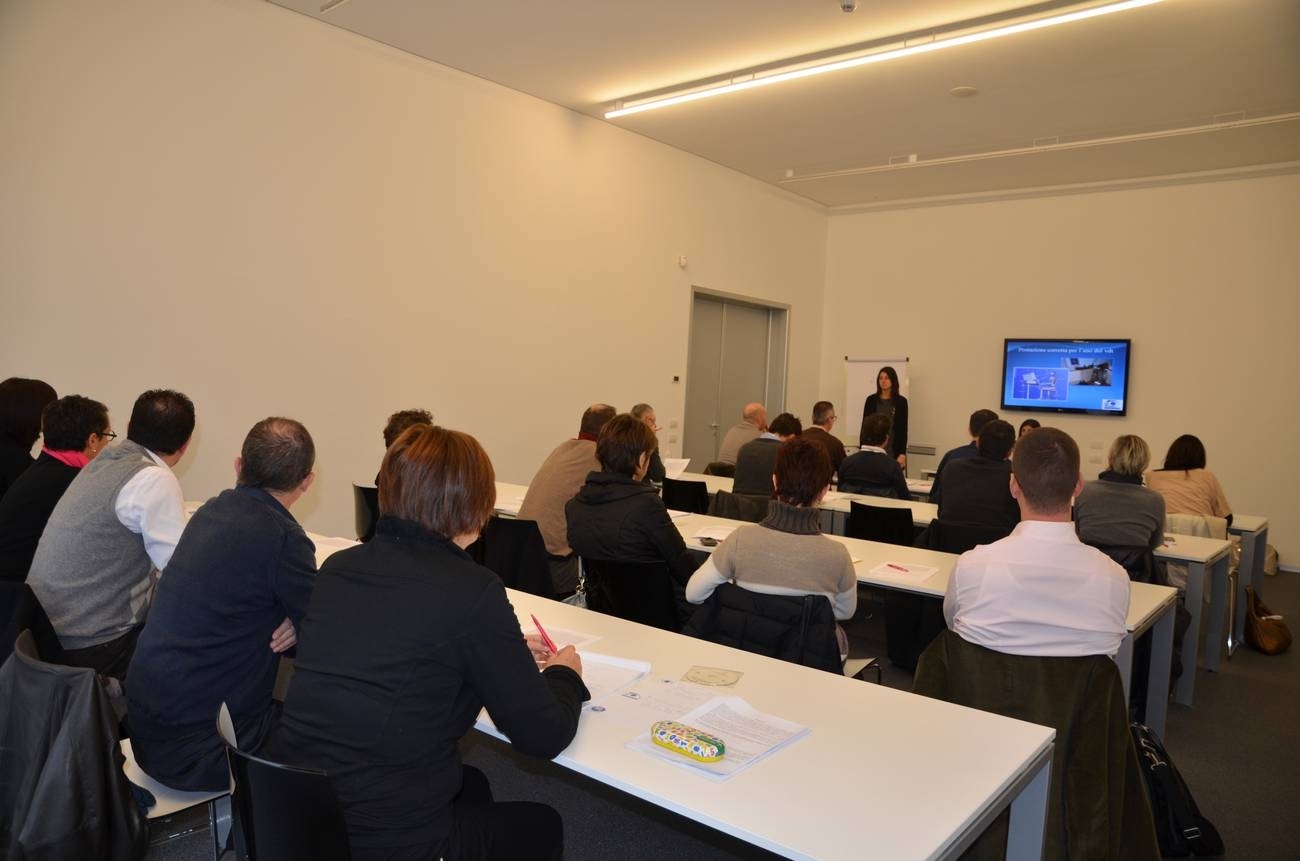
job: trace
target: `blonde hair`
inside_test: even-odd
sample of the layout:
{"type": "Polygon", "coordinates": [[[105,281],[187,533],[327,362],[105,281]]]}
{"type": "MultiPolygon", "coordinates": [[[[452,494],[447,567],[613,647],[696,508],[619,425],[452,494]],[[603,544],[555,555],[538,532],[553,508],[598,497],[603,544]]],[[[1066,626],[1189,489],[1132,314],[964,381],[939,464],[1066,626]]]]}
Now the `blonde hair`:
{"type": "Polygon", "coordinates": [[[1148,446],[1141,437],[1134,435],[1122,435],[1113,442],[1108,454],[1108,465],[1111,470],[1123,475],[1134,476],[1140,476],[1145,472],[1150,462],[1150,451],[1148,446]]]}

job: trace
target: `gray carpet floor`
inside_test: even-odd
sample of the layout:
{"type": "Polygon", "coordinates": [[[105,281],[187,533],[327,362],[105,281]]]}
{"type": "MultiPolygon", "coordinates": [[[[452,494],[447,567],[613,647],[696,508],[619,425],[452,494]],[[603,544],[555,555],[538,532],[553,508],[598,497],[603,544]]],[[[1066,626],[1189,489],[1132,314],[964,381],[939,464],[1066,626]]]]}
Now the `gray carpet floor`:
{"type": "MultiPolygon", "coordinates": [[[[1268,861],[1300,858],[1300,817],[1294,812],[1300,789],[1300,661],[1295,650],[1273,658],[1243,647],[1215,673],[1198,670],[1194,708],[1171,705],[1165,743],[1205,815],[1218,827],[1232,861],[1268,861]]],[[[462,743],[465,760],[487,773],[499,800],[543,800],[557,808],[565,818],[567,861],[681,859],[720,861],[778,857],[551,764],[514,756],[507,746],[474,732],[462,743]]],[[[189,814],[155,830],[149,861],[199,861],[207,857],[207,831],[202,814],[189,814]],[[163,839],[188,825],[198,829],[186,836],[163,839]]],[[[878,607],[867,601],[848,628],[855,655],[884,655],[884,635],[878,607]]],[[[1266,603],[1300,633],[1300,575],[1284,573],[1266,582],[1266,603]]],[[[911,677],[884,662],[884,684],[909,690],[911,677]]],[[[844,825],[861,831],[865,857],[869,857],[870,827],[866,821],[844,825]]]]}

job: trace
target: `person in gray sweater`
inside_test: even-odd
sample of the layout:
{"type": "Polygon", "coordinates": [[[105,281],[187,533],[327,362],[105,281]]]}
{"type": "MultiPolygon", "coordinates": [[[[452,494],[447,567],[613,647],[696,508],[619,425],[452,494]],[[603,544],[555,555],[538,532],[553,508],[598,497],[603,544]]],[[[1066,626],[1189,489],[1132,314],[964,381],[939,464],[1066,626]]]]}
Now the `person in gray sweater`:
{"type": "Polygon", "coordinates": [[[1150,461],[1149,448],[1143,439],[1134,435],[1122,435],[1113,442],[1108,455],[1108,469],[1100,474],[1098,480],[1087,482],[1075,502],[1075,521],[1077,534],[1084,543],[1101,547],[1124,546],[1148,546],[1154,549],[1161,545],[1165,523],[1165,502],[1161,494],[1142,485],[1142,477],[1150,461]]]}
{"type": "MultiPolygon", "coordinates": [[[[795,595],[820,594],[828,597],[836,620],[849,620],[856,609],[857,583],[851,556],[845,546],[821,535],[819,503],[827,492],[832,472],[829,457],[821,444],[795,437],[781,445],[776,458],[774,478],[776,497],[769,505],[769,513],[761,523],[741,526],[731,533],[691,577],[684,593],[690,604],[703,604],[722,583],[731,582],[751,591],[773,595],[795,595]]],[[[837,625],[841,654],[847,654],[847,639],[837,625]]]]}

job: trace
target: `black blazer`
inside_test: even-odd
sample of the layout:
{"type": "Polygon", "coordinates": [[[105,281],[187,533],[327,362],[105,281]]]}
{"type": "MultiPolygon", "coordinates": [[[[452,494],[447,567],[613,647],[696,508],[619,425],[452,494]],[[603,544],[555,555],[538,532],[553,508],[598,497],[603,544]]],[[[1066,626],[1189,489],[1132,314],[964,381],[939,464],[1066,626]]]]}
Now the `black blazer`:
{"type": "Polygon", "coordinates": [[[20,583],[25,580],[41,535],[54,508],[79,471],[76,467],[68,466],[43,451],[34,464],[21,473],[0,500],[0,579],[20,583]]]}

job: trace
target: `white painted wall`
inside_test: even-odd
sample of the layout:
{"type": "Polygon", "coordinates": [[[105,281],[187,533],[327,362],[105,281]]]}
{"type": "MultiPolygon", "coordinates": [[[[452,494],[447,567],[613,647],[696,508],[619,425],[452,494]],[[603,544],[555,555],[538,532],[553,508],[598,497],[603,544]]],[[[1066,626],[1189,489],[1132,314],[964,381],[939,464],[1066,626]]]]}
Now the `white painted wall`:
{"type": "Polygon", "coordinates": [[[107,402],[121,432],[137,392],[157,385],[180,388],[196,401],[200,424],[192,450],[179,469],[188,498],[207,497],[232,483],[231,461],[249,425],[270,413],[304,420],[318,444],[318,483],[296,512],[309,528],[332,534],[352,534],[351,479],[373,479],[382,452],[380,429],[394,409],[424,405],[445,425],[471,431],[485,444],[503,480],[526,482],[552,446],[576,432],[580,412],[592,400],[654,403],[662,426],[682,417],[687,342],[691,284],[791,305],[789,402],[809,405],[817,398],[827,220],[820,209],[733,172],[591,119],[253,0],[126,0],[113,4],[3,0],[0,13],[0,279],[4,311],[0,375],[34,376],[107,402]]]}
{"type": "MultiPolygon", "coordinates": [[[[1296,327],[1300,314],[1300,175],[1276,177],[830,217],[821,390],[843,391],[843,355],[910,355],[910,443],[935,445],[939,453],[965,441],[969,412],[999,404],[1002,342],[1005,337],[1132,337],[1133,365],[1127,418],[1056,417],[1049,420],[1074,435],[1083,449],[1087,478],[1104,468],[1105,451],[1116,435],[1136,432],[1149,442],[1158,461],[1177,434],[1194,433],[1206,443],[1210,469],[1219,476],[1235,511],[1269,516],[1271,538],[1288,566],[1300,561],[1300,448],[1294,444],[1300,424],[1296,327]]],[[[1017,426],[1030,412],[1003,414],[1017,426]]],[[[914,458],[914,466],[931,465],[927,458],[914,458]]]]}

